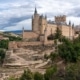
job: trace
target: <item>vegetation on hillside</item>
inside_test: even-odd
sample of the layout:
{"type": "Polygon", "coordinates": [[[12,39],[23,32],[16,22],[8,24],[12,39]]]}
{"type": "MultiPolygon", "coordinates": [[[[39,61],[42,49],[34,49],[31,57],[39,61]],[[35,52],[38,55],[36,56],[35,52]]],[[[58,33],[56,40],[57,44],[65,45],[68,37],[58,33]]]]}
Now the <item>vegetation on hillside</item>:
{"type": "Polygon", "coordinates": [[[8,35],[4,36],[9,38],[9,41],[21,41],[23,39],[21,37],[17,37],[8,35]]]}
{"type": "Polygon", "coordinates": [[[4,58],[5,60],[6,53],[4,49],[0,49],[0,64],[1,66],[4,62],[4,58]]]}
{"type": "MultiPolygon", "coordinates": [[[[46,70],[45,74],[42,74],[38,72],[34,73],[33,73],[29,70],[26,71],[26,69],[19,79],[16,80],[79,80],[80,80],[80,68],[79,70],[80,66],[80,35],[75,39],[71,40],[66,38],[61,35],[61,32],[60,32],[57,30],[56,36],[55,34],[57,40],[61,42],[62,43],[58,45],[57,41],[56,43],[55,41],[55,48],[57,44],[57,48],[54,49],[56,49],[55,52],[51,52],[51,54],[49,56],[45,54],[44,57],[46,60],[49,59],[51,60],[51,67],[50,67],[47,69],[46,70]],[[60,57],[61,61],[62,59],[64,63],[62,63],[66,65],[62,67],[65,67],[63,68],[58,68],[60,67],[56,65],[55,67],[55,59],[59,59],[60,57]]],[[[15,80],[17,79],[13,79],[15,80]]]]}
{"type": "Polygon", "coordinates": [[[9,40],[1,40],[0,43],[0,48],[7,49],[8,49],[8,46],[9,40]]]}
{"type": "Polygon", "coordinates": [[[4,37],[8,37],[10,39],[8,40],[3,40],[5,39],[1,40],[0,41],[0,48],[3,49],[8,49],[9,40],[10,41],[21,41],[23,39],[20,37],[12,36],[7,33],[3,33],[5,34],[0,34],[4,37]]]}
{"type": "Polygon", "coordinates": [[[5,32],[0,34],[1,35],[4,37],[10,38],[9,39],[9,41],[21,41],[23,39],[18,35],[13,33],[5,32]]]}

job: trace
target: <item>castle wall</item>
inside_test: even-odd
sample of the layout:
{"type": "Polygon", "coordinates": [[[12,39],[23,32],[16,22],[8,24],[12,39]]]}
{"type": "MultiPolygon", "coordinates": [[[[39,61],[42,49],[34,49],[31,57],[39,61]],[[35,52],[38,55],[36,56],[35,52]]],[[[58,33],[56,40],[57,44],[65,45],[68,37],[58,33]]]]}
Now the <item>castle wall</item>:
{"type": "Polygon", "coordinates": [[[44,45],[50,45],[54,44],[54,40],[49,41],[45,42],[44,41],[44,45]]]}
{"type": "Polygon", "coordinates": [[[37,41],[35,42],[17,42],[18,47],[30,46],[35,46],[42,45],[42,42],[38,41],[40,42],[37,41]]]}
{"type": "MultiPolygon", "coordinates": [[[[62,35],[68,38],[72,39],[74,35],[74,30],[71,26],[63,25],[50,24],[47,24],[47,31],[45,35],[46,36],[48,36],[46,38],[50,35],[55,33],[58,26],[61,30],[62,32],[62,35]]],[[[43,32],[45,30],[45,26],[43,26],[43,32]]],[[[44,39],[44,41],[45,41],[45,40],[44,39]]]]}
{"type": "Polygon", "coordinates": [[[56,30],[57,26],[58,25],[52,24],[48,24],[47,31],[47,36],[51,35],[49,34],[54,34],[56,30]]]}
{"type": "Polygon", "coordinates": [[[70,34],[69,31],[70,33],[69,26],[67,26],[63,25],[62,28],[62,35],[66,37],[69,37],[70,35],[70,34]]]}
{"type": "Polygon", "coordinates": [[[24,42],[18,41],[20,42],[15,42],[13,41],[9,42],[9,47],[8,45],[9,49],[16,49],[21,47],[30,46],[39,46],[44,44],[45,45],[50,45],[54,44],[54,43],[53,39],[52,41],[48,41],[43,43],[39,41],[33,42],[24,42]]]}
{"type": "Polygon", "coordinates": [[[69,38],[72,38],[74,34],[74,31],[71,26],[62,25],[62,35],[69,38]]]}
{"type": "Polygon", "coordinates": [[[47,27],[47,35],[46,33],[47,36],[51,34],[54,34],[57,27],[57,25],[53,24],[47,24],[46,26],[46,24],[42,26],[41,33],[44,34],[44,31],[47,27]]]}
{"type": "MultiPolygon", "coordinates": [[[[60,25],[62,26],[57,26],[61,28],[62,34],[64,36],[70,38],[72,38],[74,34],[74,28],[73,30],[71,26],[64,25],[60,25]]],[[[47,31],[47,36],[51,35],[49,34],[54,34],[56,31],[57,25],[53,24],[48,24],[47,31]]]]}
{"type": "Polygon", "coordinates": [[[38,36],[38,34],[34,32],[30,32],[26,31],[27,32],[23,32],[23,39],[28,39],[37,38],[38,36]]]}

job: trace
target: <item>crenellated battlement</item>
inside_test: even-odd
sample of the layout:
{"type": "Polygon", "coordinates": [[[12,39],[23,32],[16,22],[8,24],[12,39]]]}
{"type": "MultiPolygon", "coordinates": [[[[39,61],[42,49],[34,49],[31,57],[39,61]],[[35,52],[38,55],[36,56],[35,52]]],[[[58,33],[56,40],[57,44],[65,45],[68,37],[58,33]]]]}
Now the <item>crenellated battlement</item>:
{"type": "Polygon", "coordinates": [[[66,15],[61,15],[63,16],[55,16],[55,22],[66,22],[66,15]]]}

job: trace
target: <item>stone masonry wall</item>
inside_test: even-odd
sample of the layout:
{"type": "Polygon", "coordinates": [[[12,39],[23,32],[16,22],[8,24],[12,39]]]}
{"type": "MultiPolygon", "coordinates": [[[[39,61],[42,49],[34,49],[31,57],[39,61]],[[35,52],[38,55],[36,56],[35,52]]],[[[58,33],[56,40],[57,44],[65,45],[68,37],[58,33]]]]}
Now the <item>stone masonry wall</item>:
{"type": "Polygon", "coordinates": [[[44,44],[45,45],[50,45],[54,44],[54,43],[53,39],[52,41],[48,41],[43,43],[43,42],[11,42],[13,41],[9,42],[9,47],[8,45],[9,49],[16,49],[20,47],[29,46],[39,46],[44,44]],[[14,43],[14,45],[12,44],[14,43]]]}

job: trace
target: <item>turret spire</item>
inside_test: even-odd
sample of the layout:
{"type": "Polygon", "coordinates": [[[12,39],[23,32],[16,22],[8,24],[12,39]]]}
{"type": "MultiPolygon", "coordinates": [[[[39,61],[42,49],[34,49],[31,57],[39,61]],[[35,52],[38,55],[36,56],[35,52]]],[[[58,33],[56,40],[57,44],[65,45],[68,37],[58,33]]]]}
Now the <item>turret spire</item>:
{"type": "Polygon", "coordinates": [[[22,30],[24,30],[24,27],[22,27],[22,30]]]}
{"type": "Polygon", "coordinates": [[[37,10],[35,5],[35,10],[34,14],[37,14],[37,10]]]}
{"type": "Polygon", "coordinates": [[[71,21],[69,21],[69,26],[71,26],[71,21]]]}
{"type": "Polygon", "coordinates": [[[45,19],[47,19],[47,16],[45,14],[45,19]]]}
{"type": "Polygon", "coordinates": [[[72,25],[73,29],[74,27],[74,22],[72,25]]]}

